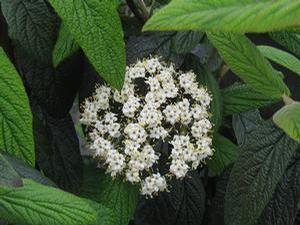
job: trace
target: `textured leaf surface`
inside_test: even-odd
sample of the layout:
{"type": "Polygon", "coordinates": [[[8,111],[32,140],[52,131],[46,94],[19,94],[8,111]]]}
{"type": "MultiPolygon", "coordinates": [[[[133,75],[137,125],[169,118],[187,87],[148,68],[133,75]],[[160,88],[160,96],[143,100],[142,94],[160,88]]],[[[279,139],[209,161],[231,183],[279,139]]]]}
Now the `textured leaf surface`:
{"type": "Polygon", "coordinates": [[[173,47],[176,53],[181,54],[190,52],[200,41],[202,38],[204,34],[196,31],[184,31],[182,32],[177,32],[173,39],[173,47]]]}
{"type": "Polygon", "coordinates": [[[57,24],[57,19],[54,14],[50,12],[46,2],[43,0],[1,0],[1,5],[2,11],[6,20],[8,24],[9,36],[13,40],[14,44],[20,47],[26,51],[27,55],[31,57],[44,63],[47,63],[52,61],[51,55],[53,47],[55,43],[56,32],[55,24],[57,24]]]}
{"type": "Polygon", "coordinates": [[[213,145],[215,151],[211,159],[206,162],[208,166],[216,175],[220,175],[224,170],[226,168],[231,164],[237,159],[239,154],[239,150],[237,146],[228,139],[225,137],[217,133],[218,134],[214,134],[213,145]]]}
{"type": "Polygon", "coordinates": [[[170,186],[170,192],[163,192],[158,196],[152,199],[142,199],[139,204],[135,216],[135,225],[197,225],[202,223],[205,207],[205,191],[202,183],[201,178],[198,174],[194,173],[189,175],[182,181],[174,180],[170,186]]]}
{"type": "Polygon", "coordinates": [[[62,23],[60,27],[59,35],[54,48],[53,53],[53,62],[54,66],[56,66],[62,61],[66,58],[71,55],[77,50],[79,49],[79,45],[75,42],[74,38],[72,37],[65,24],[66,23],[62,23]]]}
{"type": "Polygon", "coordinates": [[[78,140],[72,119],[69,115],[65,118],[61,119],[55,119],[45,113],[41,114],[38,118],[39,111],[35,110],[37,115],[34,119],[34,127],[37,158],[40,168],[44,174],[56,183],[60,187],[66,190],[74,192],[80,191],[79,190],[82,179],[82,159],[80,153],[78,140]]]}
{"type": "Polygon", "coordinates": [[[99,74],[109,83],[116,88],[120,89],[123,85],[125,73],[125,53],[122,30],[120,20],[116,11],[114,2],[107,0],[76,0],[72,1],[62,0],[50,0],[50,2],[58,14],[63,20],[68,30],[83,50],[99,74]]]}
{"type": "Polygon", "coordinates": [[[270,46],[258,46],[258,48],[264,56],[273,61],[285,67],[299,75],[300,75],[300,60],[291,54],[287,52],[281,50],[270,46]]]}
{"type": "Polygon", "coordinates": [[[288,50],[294,53],[299,57],[300,57],[300,32],[298,33],[291,32],[285,31],[281,31],[279,32],[274,32],[270,33],[271,38],[283,46],[288,50]]]}
{"type": "Polygon", "coordinates": [[[96,218],[96,213],[91,206],[82,199],[71,194],[62,191],[58,189],[42,185],[30,180],[24,179],[24,186],[20,188],[16,188],[0,187],[0,218],[19,224],[30,225],[44,224],[45,225],[59,225],[63,224],[70,225],[81,224],[92,225],[96,218]]]}
{"type": "Polygon", "coordinates": [[[294,103],[285,106],[275,113],[273,117],[274,122],[282,129],[291,137],[297,141],[300,142],[300,102],[292,102],[294,103]]]}
{"type": "Polygon", "coordinates": [[[117,223],[117,217],[115,213],[110,209],[104,206],[99,203],[95,202],[96,201],[87,200],[89,203],[93,208],[96,212],[97,213],[96,220],[93,224],[94,225],[116,225],[117,223]]]}
{"type": "Polygon", "coordinates": [[[247,112],[241,113],[233,116],[232,120],[232,124],[237,141],[238,145],[240,145],[240,146],[244,144],[248,141],[249,137],[248,137],[251,132],[256,129],[257,126],[261,123],[262,119],[258,110],[253,110],[247,112]]]}
{"type": "Polygon", "coordinates": [[[241,33],[250,32],[264,32],[283,29],[289,27],[300,25],[299,15],[300,15],[300,0],[277,0],[279,1],[265,0],[256,1],[250,0],[212,0],[208,1],[202,0],[173,0],[171,3],[159,11],[148,21],[144,27],[144,30],[191,30],[214,31],[239,32],[241,33]]]}
{"type": "Polygon", "coordinates": [[[281,99],[273,98],[264,95],[259,92],[255,91],[253,88],[248,85],[242,84],[235,84],[231,86],[222,90],[223,101],[224,109],[224,115],[231,115],[236,114],[258,108],[267,106],[280,100],[281,99]]]}
{"type": "Polygon", "coordinates": [[[252,225],[260,216],[272,197],[277,185],[280,181],[296,151],[299,151],[300,145],[291,139],[280,129],[275,126],[270,120],[259,125],[249,136],[249,141],[243,147],[241,155],[234,165],[230,177],[225,198],[225,220],[226,224],[245,225],[252,225]]]}
{"type": "Polygon", "coordinates": [[[127,225],[130,219],[132,219],[136,206],[138,200],[139,192],[138,188],[128,183],[125,183],[122,179],[118,178],[113,180],[109,175],[105,174],[103,170],[97,169],[91,165],[84,167],[84,176],[83,185],[81,189],[81,195],[87,198],[92,199],[100,203],[104,206],[111,209],[115,212],[116,216],[116,223],[113,225],[127,225]]]}
{"type": "Polygon", "coordinates": [[[5,154],[3,154],[4,158],[8,161],[13,168],[21,177],[31,179],[41,184],[42,184],[55,187],[57,186],[49,179],[43,175],[37,170],[31,167],[31,166],[24,162],[12,156],[5,154]]]}
{"type": "Polygon", "coordinates": [[[272,67],[270,63],[266,60],[254,44],[248,39],[243,35],[238,34],[222,33],[209,33],[209,38],[222,56],[233,72],[237,74],[242,79],[256,90],[267,96],[280,97],[285,93],[289,94],[289,89],[284,83],[281,77],[272,67]]]}
{"type": "Polygon", "coordinates": [[[113,180],[109,175],[102,173],[101,175],[99,188],[101,188],[101,192],[99,196],[99,202],[105,206],[113,210],[116,212],[117,218],[117,223],[114,225],[127,225],[132,218],[137,204],[139,193],[138,188],[128,183],[125,183],[122,179],[118,178],[113,180]]]}
{"type": "Polygon", "coordinates": [[[300,199],[300,157],[299,159],[300,154],[298,154],[296,160],[294,160],[286,171],[281,182],[278,185],[272,199],[264,210],[261,217],[258,221],[257,225],[290,225],[297,224],[295,220],[298,209],[297,204],[300,199]]]}
{"type": "Polygon", "coordinates": [[[22,186],[22,180],[21,178],[9,163],[1,153],[0,154],[0,187],[3,186],[9,186],[13,187],[22,186]]]}
{"type": "Polygon", "coordinates": [[[16,70],[5,54],[2,48],[0,48],[0,103],[1,107],[0,112],[0,149],[12,154],[26,161],[33,166],[35,162],[35,158],[32,128],[32,117],[28,99],[22,82],[16,70]]]}

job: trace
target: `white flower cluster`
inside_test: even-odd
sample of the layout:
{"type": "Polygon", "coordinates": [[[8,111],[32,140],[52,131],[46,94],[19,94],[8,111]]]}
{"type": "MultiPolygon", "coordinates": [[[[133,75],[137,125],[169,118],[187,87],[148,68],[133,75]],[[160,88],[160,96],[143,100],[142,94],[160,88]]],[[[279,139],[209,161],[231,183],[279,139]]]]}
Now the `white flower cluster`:
{"type": "Polygon", "coordinates": [[[178,179],[184,178],[188,171],[197,168],[205,158],[209,157],[213,154],[211,133],[212,125],[210,121],[209,108],[211,101],[211,97],[206,89],[197,83],[195,74],[191,72],[184,73],[175,71],[174,67],[160,62],[159,58],[149,58],[139,62],[127,68],[124,85],[121,91],[114,90],[104,85],[97,87],[93,96],[85,100],[81,117],[81,122],[87,126],[92,149],[96,150],[94,156],[99,158],[101,163],[106,166],[108,172],[112,176],[123,175],[128,182],[141,184],[141,193],[150,196],[167,189],[167,178],[174,177],[178,179]],[[169,172],[162,175],[158,168],[160,157],[163,153],[157,146],[158,142],[168,143],[170,147],[166,164],[169,172]]]}

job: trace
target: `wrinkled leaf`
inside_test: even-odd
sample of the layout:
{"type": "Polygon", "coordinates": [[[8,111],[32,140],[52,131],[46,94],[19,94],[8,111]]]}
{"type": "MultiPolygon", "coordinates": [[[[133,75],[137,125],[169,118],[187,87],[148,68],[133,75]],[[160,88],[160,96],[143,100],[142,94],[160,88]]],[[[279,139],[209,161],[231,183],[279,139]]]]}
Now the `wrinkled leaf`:
{"type": "Polygon", "coordinates": [[[170,192],[163,192],[159,194],[160,195],[151,199],[141,199],[136,212],[135,217],[135,225],[196,225],[201,224],[203,218],[205,207],[205,191],[202,183],[201,178],[198,174],[192,173],[181,181],[175,180],[171,183],[170,188],[170,192]]]}
{"type": "Polygon", "coordinates": [[[0,48],[0,103],[1,107],[0,112],[0,121],[1,125],[0,132],[0,149],[16,156],[26,161],[32,166],[35,164],[35,158],[32,128],[32,117],[28,99],[22,82],[13,64],[10,62],[2,48],[0,48]]]}
{"type": "Polygon", "coordinates": [[[281,76],[273,69],[271,65],[263,56],[254,44],[245,36],[240,34],[222,33],[209,33],[209,38],[212,42],[231,69],[235,73],[247,83],[251,86],[257,91],[267,96],[276,97],[281,97],[284,93],[288,94],[290,93],[288,88],[283,81],[281,76]]]}
{"type": "Polygon", "coordinates": [[[91,0],[87,1],[83,0],[68,1],[64,0],[49,0],[51,4],[62,19],[70,33],[83,50],[99,74],[111,85],[116,88],[121,89],[124,81],[125,71],[125,53],[121,23],[113,1],[107,0],[91,0]]]}
{"type": "Polygon", "coordinates": [[[268,0],[255,1],[251,0],[232,0],[228,1],[224,0],[212,0],[208,1],[202,0],[173,0],[171,3],[159,11],[148,21],[144,27],[144,30],[191,30],[214,31],[239,32],[241,33],[252,32],[265,32],[274,30],[278,30],[286,28],[300,25],[299,17],[300,11],[300,1],[296,0],[280,0],[276,1],[268,0]]]}
{"type": "Polygon", "coordinates": [[[202,38],[204,34],[196,31],[184,31],[182,32],[177,32],[172,41],[174,51],[179,54],[187,53],[189,52],[199,43],[202,38]]]}
{"type": "Polygon", "coordinates": [[[274,122],[282,129],[291,137],[295,140],[299,142],[300,142],[300,102],[292,102],[294,103],[285,106],[275,113],[273,117],[274,122]]]}
{"type": "Polygon", "coordinates": [[[294,160],[286,171],[281,182],[278,185],[272,199],[264,210],[261,217],[259,219],[257,225],[293,225],[295,220],[298,209],[297,204],[300,199],[300,157],[299,159],[300,154],[298,154],[296,160],[294,160]]]}
{"type": "Polygon", "coordinates": [[[230,165],[234,162],[235,162],[238,157],[239,153],[239,150],[237,146],[228,139],[220,134],[216,133],[215,135],[214,133],[213,143],[214,153],[211,159],[207,161],[208,168],[212,170],[214,174],[219,175],[230,165]]]}
{"type": "Polygon", "coordinates": [[[247,112],[241,113],[233,116],[232,120],[232,124],[237,141],[238,145],[240,145],[240,146],[244,144],[248,141],[249,137],[248,137],[251,132],[256,129],[257,126],[261,123],[262,119],[258,110],[253,110],[247,112]]]}
{"type": "Polygon", "coordinates": [[[117,223],[117,217],[115,213],[110,209],[106,207],[101,204],[91,200],[87,200],[87,201],[93,208],[96,212],[97,214],[95,222],[94,221],[93,225],[116,225],[117,223]]]}
{"type": "Polygon", "coordinates": [[[82,160],[79,148],[79,143],[72,119],[69,115],[65,118],[61,119],[55,119],[45,113],[42,113],[35,109],[36,115],[34,119],[34,126],[35,138],[37,157],[40,168],[44,174],[56,183],[60,187],[66,190],[74,192],[79,191],[82,179],[82,160]]]}
{"type": "Polygon", "coordinates": [[[284,173],[296,151],[299,151],[300,145],[291,139],[280,129],[275,126],[272,121],[267,121],[258,126],[249,136],[249,142],[243,145],[242,151],[232,170],[228,184],[225,199],[225,220],[226,224],[245,225],[252,225],[260,216],[272,197],[278,184],[282,178],[284,173]]]}
{"type": "Polygon", "coordinates": [[[56,26],[58,23],[57,19],[53,13],[52,13],[44,0],[34,0],[36,1],[28,0],[1,0],[1,8],[4,16],[8,24],[9,35],[15,45],[23,49],[29,57],[39,61],[43,63],[50,63],[52,60],[52,50],[54,46],[57,29],[56,26]]]}
{"type": "Polygon", "coordinates": [[[42,224],[47,225],[59,225],[64,224],[68,225],[81,224],[92,225],[96,217],[96,213],[91,206],[82,199],[76,196],[52,187],[42,185],[30,180],[24,179],[24,186],[20,188],[16,188],[0,187],[0,218],[7,220],[7,221],[19,224],[30,225],[42,224]]]}
{"type": "Polygon", "coordinates": [[[256,91],[248,85],[244,84],[235,84],[231,86],[222,90],[223,101],[224,109],[224,115],[231,115],[236,114],[258,108],[267,106],[272,104],[281,99],[277,98],[274,98],[266,96],[256,91]]]}
{"type": "Polygon", "coordinates": [[[84,167],[84,175],[83,186],[81,190],[81,195],[99,202],[104,206],[113,210],[116,214],[116,221],[115,225],[127,225],[130,220],[133,216],[136,206],[138,198],[139,192],[138,188],[124,181],[120,178],[116,178],[113,180],[110,175],[106,174],[101,170],[91,167],[84,167]]]}

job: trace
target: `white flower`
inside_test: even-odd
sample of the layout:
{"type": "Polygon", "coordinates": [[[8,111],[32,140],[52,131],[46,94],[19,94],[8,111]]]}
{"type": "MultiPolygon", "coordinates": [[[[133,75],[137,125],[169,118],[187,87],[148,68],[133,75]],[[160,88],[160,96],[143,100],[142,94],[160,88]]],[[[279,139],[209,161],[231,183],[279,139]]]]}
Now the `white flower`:
{"type": "Polygon", "coordinates": [[[140,184],[142,194],[152,197],[162,191],[167,190],[167,179],[174,177],[178,179],[184,178],[189,170],[195,170],[207,158],[212,156],[214,151],[212,147],[212,127],[209,110],[212,99],[206,88],[199,85],[196,80],[196,75],[191,71],[184,73],[175,71],[174,66],[161,63],[158,57],[141,60],[126,68],[125,80],[121,91],[113,90],[105,85],[98,85],[93,96],[85,100],[82,106],[81,123],[86,125],[91,148],[100,165],[106,168],[108,173],[113,177],[122,175],[129,183],[140,184]],[[164,168],[165,174],[161,174],[157,168],[164,168]],[[159,157],[164,157],[162,161],[159,157]]]}
{"type": "Polygon", "coordinates": [[[172,160],[170,168],[170,172],[175,175],[177,179],[182,178],[185,176],[188,171],[189,167],[184,161],[177,159],[173,160],[172,160]]]}

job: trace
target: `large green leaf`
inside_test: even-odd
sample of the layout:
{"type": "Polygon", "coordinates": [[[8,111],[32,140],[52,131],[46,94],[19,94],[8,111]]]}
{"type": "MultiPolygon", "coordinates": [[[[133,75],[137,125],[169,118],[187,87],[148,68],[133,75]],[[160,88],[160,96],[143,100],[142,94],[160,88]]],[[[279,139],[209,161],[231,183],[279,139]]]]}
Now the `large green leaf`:
{"type": "Polygon", "coordinates": [[[144,30],[191,30],[214,31],[239,32],[241,33],[248,32],[263,32],[277,30],[300,25],[299,15],[300,15],[300,0],[279,0],[275,1],[271,0],[262,0],[258,1],[252,0],[212,0],[208,1],[204,0],[173,0],[171,3],[155,14],[145,25],[144,30]]]}
{"type": "Polygon", "coordinates": [[[82,224],[87,225],[92,225],[96,218],[96,213],[92,207],[84,200],[78,197],[55,188],[42,185],[30,180],[24,179],[24,186],[20,188],[16,188],[0,187],[0,218],[10,222],[25,225],[35,225],[39,224],[48,225],[59,225],[63,224],[68,225],[82,224]]]}
{"type": "Polygon", "coordinates": [[[125,53],[122,30],[120,20],[113,1],[109,0],[76,0],[72,1],[66,0],[50,0],[51,5],[53,6],[58,14],[62,19],[70,33],[83,50],[99,74],[109,83],[114,87],[120,89],[123,85],[125,73],[125,53]]]}
{"type": "Polygon", "coordinates": [[[271,200],[267,206],[264,210],[256,225],[298,225],[295,220],[297,213],[298,209],[297,204],[299,202],[300,198],[300,152],[295,156],[298,157],[294,160],[286,171],[281,181],[278,185],[274,194],[271,200]]]}
{"type": "Polygon", "coordinates": [[[77,50],[79,49],[79,45],[76,43],[74,39],[71,35],[69,31],[68,31],[64,22],[63,21],[60,27],[59,35],[54,48],[53,53],[53,62],[54,66],[58,66],[60,62],[64,60],[66,58],[71,55],[77,50]]]}
{"type": "Polygon", "coordinates": [[[282,50],[269,46],[258,46],[258,48],[265,57],[283,66],[300,75],[300,60],[291,54],[282,50]]]}
{"type": "Polygon", "coordinates": [[[300,145],[287,136],[283,131],[275,126],[272,121],[267,121],[258,126],[249,136],[248,142],[243,145],[243,148],[239,158],[234,165],[230,177],[225,198],[225,220],[226,224],[243,225],[253,225],[260,216],[268,203],[271,199],[275,190],[291,160],[295,154],[300,149],[300,145]]]}
{"type": "Polygon", "coordinates": [[[282,31],[278,32],[274,32],[270,33],[270,37],[278,43],[285,47],[288,50],[294,53],[299,57],[300,57],[300,32],[298,33],[291,32],[285,31],[282,31]]]}
{"type": "Polygon", "coordinates": [[[210,170],[211,169],[216,175],[220,175],[224,170],[225,169],[237,159],[239,154],[239,150],[237,146],[228,139],[220,134],[216,133],[215,135],[214,133],[213,146],[215,150],[215,151],[211,159],[207,161],[207,164],[210,170]]]}
{"type": "Polygon", "coordinates": [[[33,166],[35,162],[35,158],[32,128],[32,117],[28,99],[22,82],[16,70],[5,54],[2,48],[0,48],[0,106],[1,104],[0,113],[0,122],[1,126],[0,131],[0,148],[26,161],[33,166]]]}
{"type": "Polygon", "coordinates": [[[22,186],[22,180],[21,178],[9,163],[0,152],[0,186],[11,186],[13,187],[22,186]]]}
{"type": "Polygon", "coordinates": [[[235,73],[256,90],[267,96],[277,97],[281,97],[284,93],[289,94],[289,89],[284,83],[281,76],[273,69],[271,65],[263,56],[254,44],[245,36],[240,34],[224,33],[209,33],[209,38],[215,46],[219,51],[222,56],[233,72],[235,73]]]}
{"type": "Polygon", "coordinates": [[[101,170],[91,167],[85,167],[84,172],[84,178],[82,190],[81,195],[87,198],[92,199],[111,209],[115,212],[117,217],[115,225],[127,225],[132,218],[135,211],[136,205],[138,200],[139,192],[137,187],[125,182],[120,178],[112,179],[110,175],[105,173],[101,170]]]}
{"type": "Polygon", "coordinates": [[[300,142],[300,102],[292,102],[294,103],[285,106],[275,113],[273,117],[274,122],[282,129],[291,137],[297,141],[300,142]]]}
{"type": "Polygon", "coordinates": [[[278,98],[274,98],[266,96],[256,91],[251,87],[249,85],[243,84],[235,84],[231,86],[222,90],[223,101],[224,109],[224,115],[231,115],[236,114],[258,108],[270,105],[270,104],[274,103],[279,100],[278,98]]]}

